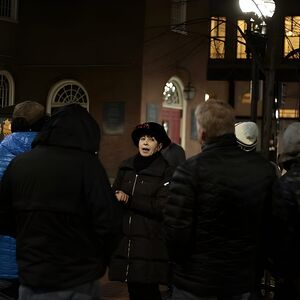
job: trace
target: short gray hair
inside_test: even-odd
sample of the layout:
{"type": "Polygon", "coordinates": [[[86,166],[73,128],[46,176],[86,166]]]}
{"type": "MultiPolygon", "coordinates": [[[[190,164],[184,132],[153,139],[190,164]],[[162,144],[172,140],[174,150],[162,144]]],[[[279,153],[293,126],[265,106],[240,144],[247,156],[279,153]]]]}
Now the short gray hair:
{"type": "Polygon", "coordinates": [[[197,124],[197,128],[201,127],[205,132],[207,138],[212,138],[226,134],[230,133],[234,133],[234,128],[235,120],[233,108],[227,103],[223,101],[215,99],[209,99],[208,101],[200,103],[197,107],[195,113],[197,124]]]}

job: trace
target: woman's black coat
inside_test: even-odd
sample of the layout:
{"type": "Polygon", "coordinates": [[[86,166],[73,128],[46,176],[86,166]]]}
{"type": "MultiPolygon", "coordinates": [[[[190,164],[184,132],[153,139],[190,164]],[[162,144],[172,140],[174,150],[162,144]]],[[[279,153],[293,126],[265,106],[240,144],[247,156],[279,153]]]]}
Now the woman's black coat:
{"type": "Polygon", "coordinates": [[[166,201],[169,181],[173,170],[160,154],[149,166],[137,173],[134,168],[134,161],[135,157],[132,157],[121,164],[120,168],[113,186],[113,190],[121,190],[130,196],[128,204],[124,205],[123,232],[123,237],[115,254],[111,263],[109,276],[111,280],[119,280],[125,282],[156,283],[168,283],[169,277],[169,263],[167,251],[162,236],[162,211],[166,201]]]}

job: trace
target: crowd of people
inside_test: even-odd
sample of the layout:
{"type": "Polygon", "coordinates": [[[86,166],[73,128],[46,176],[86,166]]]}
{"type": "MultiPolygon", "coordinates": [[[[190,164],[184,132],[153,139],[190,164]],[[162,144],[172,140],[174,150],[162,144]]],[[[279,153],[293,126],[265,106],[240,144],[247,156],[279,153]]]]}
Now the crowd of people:
{"type": "Polygon", "coordinates": [[[121,163],[112,185],[98,156],[100,140],[100,127],[86,109],[76,104],[66,105],[48,117],[43,106],[33,101],[25,101],[15,106],[12,118],[12,133],[4,138],[0,146],[0,299],[39,300],[101,300],[100,278],[108,270],[109,280],[126,282],[130,300],[211,300],[263,300],[261,282],[267,269],[276,281],[274,300],[300,300],[299,252],[300,248],[300,122],[295,122],[286,129],[283,136],[283,151],[280,156],[279,166],[287,171],[282,177],[277,167],[256,150],[258,135],[257,125],[252,122],[235,123],[233,107],[223,101],[211,99],[198,105],[195,114],[200,147],[200,153],[186,160],[184,149],[171,141],[162,125],[152,122],[140,123],[132,130],[131,138],[138,151],[121,163]],[[162,297],[160,285],[168,286],[168,293],[162,297]]]}

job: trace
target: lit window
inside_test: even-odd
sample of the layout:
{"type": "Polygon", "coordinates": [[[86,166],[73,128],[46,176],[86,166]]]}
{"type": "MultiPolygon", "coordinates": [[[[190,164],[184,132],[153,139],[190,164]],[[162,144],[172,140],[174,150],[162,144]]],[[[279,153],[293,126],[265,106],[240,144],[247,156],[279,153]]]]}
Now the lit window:
{"type": "Polygon", "coordinates": [[[164,100],[164,103],[168,105],[179,104],[179,97],[178,90],[176,86],[173,82],[169,81],[170,82],[167,82],[164,88],[163,96],[164,100]]]}
{"type": "Polygon", "coordinates": [[[163,107],[176,108],[178,108],[176,109],[182,108],[183,104],[182,102],[183,97],[183,93],[181,88],[179,84],[175,79],[176,78],[173,78],[169,80],[165,85],[163,93],[163,107]]]}
{"type": "Polygon", "coordinates": [[[0,71],[0,107],[2,107],[2,108],[13,104],[14,90],[14,84],[13,80],[11,76],[8,72],[4,71],[0,71]]]}
{"type": "Polygon", "coordinates": [[[48,101],[47,112],[53,112],[57,108],[69,104],[76,103],[88,109],[88,95],[83,86],[79,83],[73,80],[64,81],[60,82],[52,88],[49,95],[48,101]],[[50,102],[50,107],[49,105],[50,102]]]}
{"type": "Polygon", "coordinates": [[[246,33],[247,25],[246,21],[244,20],[238,20],[237,41],[237,58],[239,59],[243,59],[247,58],[246,47],[246,42],[241,32],[241,30],[244,34],[246,33]]]}
{"type": "Polygon", "coordinates": [[[298,109],[279,109],[279,117],[282,118],[297,118],[299,117],[299,113],[298,109]]]}
{"type": "Polygon", "coordinates": [[[184,34],[186,34],[186,8],[187,10],[186,2],[188,1],[184,0],[172,0],[171,13],[171,29],[172,31],[184,34]]]}
{"type": "Polygon", "coordinates": [[[210,42],[210,58],[214,59],[218,59],[226,57],[225,56],[225,47],[226,27],[226,18],[224,17],[212,17],[211,20],[211,32],[210,37],[211,35],[210,42]]]}
{"type": "Polygon", "coordinates": [[[9,19],[16,20],[17,18],[17,0],[0,0],[0,18],[5,19],[9,19]]]}
{"type": "Polygon", "coordinates": [[[286,57],[292,59],[296,58],[299,59],[300,38],[300,17],[298,16],[288,16],[290,17],[285,17],[285,28],[284,49],[284,57],[286,57]]]}

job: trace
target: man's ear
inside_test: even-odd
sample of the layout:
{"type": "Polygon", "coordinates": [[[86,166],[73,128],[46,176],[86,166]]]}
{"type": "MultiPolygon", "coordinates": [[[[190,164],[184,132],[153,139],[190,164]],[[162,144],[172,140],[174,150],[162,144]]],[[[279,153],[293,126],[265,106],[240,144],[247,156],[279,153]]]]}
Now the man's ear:
{"type": "Polygon", "coordinates": [[[206,140],[206,133],[203,129],[203,128],[200,127],[198,131],[198,137],[200,144],[203,144],[206,140]]]}
{"type": "Polygon", "coordinates": [[[201,139],[204,143],[206,140],[206,132],[203,130],[202,130],[201,135],[201,139]]]}
{"type": "Polygon", "coordinates": [[[163,144],[161,143],[159,143],[157,147],[157,151],[160,151],[162,148],[163,144]]]}

